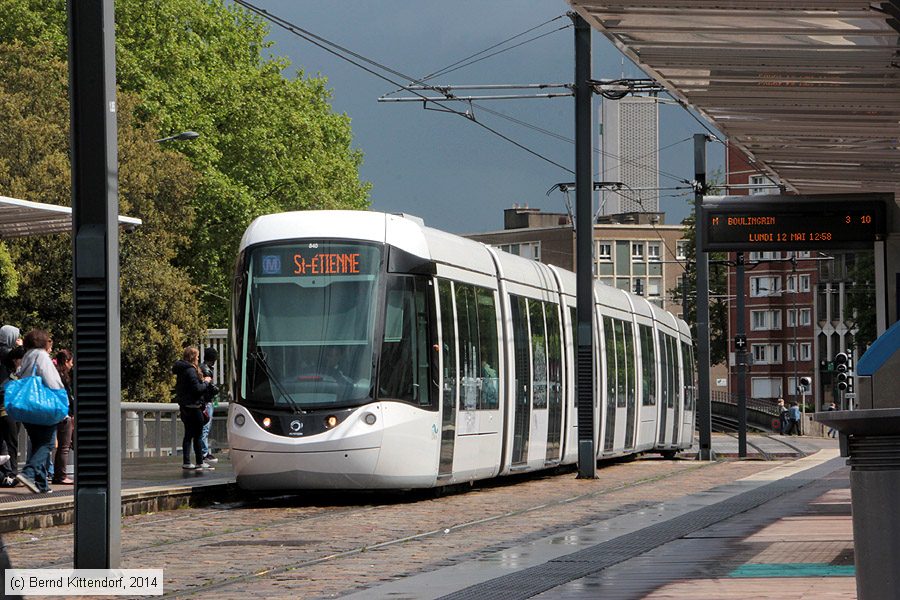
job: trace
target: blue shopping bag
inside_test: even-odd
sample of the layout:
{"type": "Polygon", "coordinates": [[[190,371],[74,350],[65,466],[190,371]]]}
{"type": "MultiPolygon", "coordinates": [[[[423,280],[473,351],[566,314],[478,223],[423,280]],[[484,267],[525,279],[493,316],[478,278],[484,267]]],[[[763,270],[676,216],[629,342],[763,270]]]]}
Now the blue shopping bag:
{"type": "Polygon", "coordinates": [[[21,422],[48,426],[57,424],[68,416],[68,396],[65,389],[50,389],[44,384],[41,376],[36,376],[36,366],[31,376],[15,380],[9,380],[4,386],[5,407],[8,414],[17,421],[21,422]]]}

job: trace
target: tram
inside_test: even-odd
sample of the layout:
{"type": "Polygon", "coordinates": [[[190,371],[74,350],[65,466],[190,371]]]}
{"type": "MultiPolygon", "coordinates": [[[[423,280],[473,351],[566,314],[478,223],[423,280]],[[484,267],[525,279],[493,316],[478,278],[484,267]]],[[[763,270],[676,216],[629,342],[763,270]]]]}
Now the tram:
{"type": "MultiPolygon", "coordinates": [[[[249,490],[349,489],[398,489],[438,487],[576,463],[578,438],[575,387],[576,279],[572,272],[515,256],[474,241],[427,227],[416,217],[362,211],[303,211],[263,216],[253,221],[242,238],[235,271],[230,346],[232,402],[229,407],[228,430],[231,457],[238,485],[249,490]]],[[[648,452],[671,455],[692,445],[695,406],[694,367],[688,324],[642,298],[598,283],[594,287],[595,446],[598,459],[648,452]]]]}

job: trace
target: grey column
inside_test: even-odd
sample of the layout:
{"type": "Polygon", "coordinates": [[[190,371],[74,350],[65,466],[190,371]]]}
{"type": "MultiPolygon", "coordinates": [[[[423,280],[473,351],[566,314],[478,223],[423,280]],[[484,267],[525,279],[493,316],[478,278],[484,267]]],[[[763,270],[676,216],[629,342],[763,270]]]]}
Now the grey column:
{"type": "Polygon", "coordinates": [[[120,456],[120,341],[118,245],[117,146],[113,0],[68,0],[69,51],[73,230],[74,310],[74,348],[75,441],[77,452],[75,462],[75,532],[74,563],[76,568],[118,568],[120,561],[121,469],[120,456]]]}
{"type": "Polygon", "coordinates": [[[703,249],[703,228],[700,222],[700,208],[706,188],[706,146],[707,136],[703,134],[694,134],[694,145],[695,179],[696,184],[695,199],[695,234],[696,248],[695,252],[697,275],[697,305],[696,328],[698,355],[698,389],[697,424],[699,431],[699,460],[712,460],[711,435],[711,408],[710,385],[709,296],[708,256],[703,249]]]}
{"type": "MultiPolygon", "coordinates": [[[[747,408],[746,385],[746,364],[747,356],[746,345],[742,348],[736,349],[737,395],[738,425],[738,456],[744,459],[747,455],[747,408]]],[[[745,311],[744,252],[737,252],[736,265],[736,304],[737,308],[736,327],[736,336],[744,336],[745,332],[744,311],[745,311]]]]}
{"type": "Polygon", "coordinates": [[[593,325],[593,280],[592,261],[593,227],[592,124],[592,90],[589,84],[591,73],[591,30],[586,21],[576,13],[573,17],[575,25],[575,144],[576,218],[576,293],[577,307],[576,360],[576,382],[578,421],[578,478],[594,478],[596,471],[596,455],[594,441],[594,428],[593,325]]]}

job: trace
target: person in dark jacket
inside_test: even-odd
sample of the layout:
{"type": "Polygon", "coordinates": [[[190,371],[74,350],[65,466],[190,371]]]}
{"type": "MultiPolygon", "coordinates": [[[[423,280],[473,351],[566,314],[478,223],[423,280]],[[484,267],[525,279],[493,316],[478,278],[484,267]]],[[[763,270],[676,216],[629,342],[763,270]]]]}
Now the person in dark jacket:
{"type": "Polygon", "coordinates": [[[23,347],[19,329],[10,325],[4,325],[0,330],[0,452],[10,455],[9,461],[5,464],[0,464],[0,487],[13,487],[19,484],[16,478],[18,471],[18,441],[20,426],[13,418],[6,413],[4,402],[5,400],[3,386],[17,370],[25,352],[23,347]]]}
{"type": "Polygon", "coordinates": [[[175,393],[185,431],[182,447],[183,451],[183,469],[212,469],[209,463],[205,462],[200,440],[204,423],[203,411],[211,379],[210,377],[203,377],[199,364],[199,353],[196,347],[189,346],[184,348],[182,359],[175,362],[171,371],[176,375],[176,382],[175,393]],[[190,453],[192,446],[196,457],[196,463],[190,463],[190,453]]]}
{"type": "Polygon", "coordinates": [[[219,461],[213,456],[208,441],[208,437],[211,429],[216,397],[217,397],[220,389],[211,381],[214,377],[214,368],[218,357],[218,353],[216,349],[212,347],[208,347],[204,349],[203,357],[203,361],[200,365],[202,376],[210,379],[206,395],[205,409],[208,415],[208,419],[202,428],[201,441],[201,448],[204,454],[203,461],[209,463],[214,463],[219,461]]]}

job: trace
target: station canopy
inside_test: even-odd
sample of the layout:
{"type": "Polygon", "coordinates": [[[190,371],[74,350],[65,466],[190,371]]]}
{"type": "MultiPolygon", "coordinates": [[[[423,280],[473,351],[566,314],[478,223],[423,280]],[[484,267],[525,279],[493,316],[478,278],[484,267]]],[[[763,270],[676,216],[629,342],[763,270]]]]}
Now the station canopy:
{"type": "Polygon", "coordinates": [[[861,192],[900,192],[900,1],[850,0],[568,0],[573,9],[676,97],[702,114],[753,160],[756,166],[792,191],[803,194],[861,192]]]}
{"type": "MultiPolygon", "coordinates": [[[[72,209],[68,207],[28,201],[0,196],[0,240],[7,239],[67,232],[72,232],[72,209]]],[[[119,216],[118,221],[121,226],[138,226],[142,224],[141,219],[119,216]]]]}

